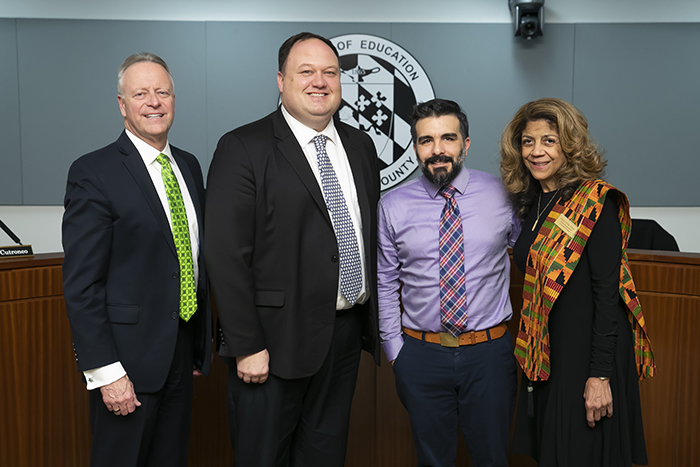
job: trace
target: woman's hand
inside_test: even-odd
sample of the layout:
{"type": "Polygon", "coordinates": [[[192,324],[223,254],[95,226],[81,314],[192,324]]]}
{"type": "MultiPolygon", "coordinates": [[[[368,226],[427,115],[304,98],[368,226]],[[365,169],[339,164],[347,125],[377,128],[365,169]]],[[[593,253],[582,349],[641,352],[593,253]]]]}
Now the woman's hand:
{"type": "Polygon", "coordinates": [[[595,422],[600,420],[603,416],[612,417],[613,411],[612,395],[608,379],[602,380],[597,377],[589,377],[586,383],[583,397],[585,400],[586,416],[588,424],[592,429],[595,425],[595,422]]]}

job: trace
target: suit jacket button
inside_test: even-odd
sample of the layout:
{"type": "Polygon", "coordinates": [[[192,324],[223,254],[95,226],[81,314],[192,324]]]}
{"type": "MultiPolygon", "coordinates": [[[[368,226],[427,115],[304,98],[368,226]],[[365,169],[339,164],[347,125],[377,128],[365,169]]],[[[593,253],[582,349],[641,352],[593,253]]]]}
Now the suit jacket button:
{"type": "Polygon", "coordinates": [[[175,320],[178,318],[178,312],[174,311],[173,311],[171,315],[172,319],[175,320]]]}
{"type": "Polygon", "coordinates": [[[336,263],[338,262],[338,256],[336,255],[332,255],[331,260],[331,262],[336,263]]]}
{"type": "Polygon", "coordinates": [[[172,275],[172,277],[176,279],[178,278],[179,274],[178,272],[174,272],[172,275]]]}

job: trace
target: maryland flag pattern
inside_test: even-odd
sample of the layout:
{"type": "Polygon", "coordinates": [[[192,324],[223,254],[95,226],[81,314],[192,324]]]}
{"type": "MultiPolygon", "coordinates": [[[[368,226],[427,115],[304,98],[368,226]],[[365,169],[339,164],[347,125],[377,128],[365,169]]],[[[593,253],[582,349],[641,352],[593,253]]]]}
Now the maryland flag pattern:
{"type": "Polygon", "coordinates": [[[617,191],[619,208],[618,214],[623,238],[619,293],[627,307],[629,322],[632,328],[636,365],[640,379],[654,376],[656,372],[652,348],[647,333],[645,322],[630,271],[626,251],[629,239],[631,223],[628,200],[624,194],[611,185],[601,180],[583,182],[569,201],[564,204],[555,204],[539,231],[527,257],[523,291],[523,305],[515,350],[515,355],[525,374],[531,381],[543,381],[548,379],[551,371],[548,324],[549,314],[554,304],[579,262],[581,255],[603,207],[606,195],[610,190],[617,191]]]}

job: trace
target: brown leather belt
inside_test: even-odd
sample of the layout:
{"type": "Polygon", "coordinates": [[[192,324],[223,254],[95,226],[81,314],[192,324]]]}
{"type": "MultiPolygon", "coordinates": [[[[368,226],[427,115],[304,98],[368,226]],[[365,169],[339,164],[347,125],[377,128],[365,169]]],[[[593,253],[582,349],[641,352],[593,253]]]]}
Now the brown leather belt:
{"type": "Polygon", "coordinates": [[[412,337],[419,340],[425,340],[426,342],[439,344],[445,347],[455,347],[478,344],[489,340],[489,334],[491,340],[497,339],[503,336],[507,329],[507,323],[504,322],[487,330],[477,331],[472,331],[461,334],[455,337],[448,333],[441,333],[417,331],[402,327],[403,332],[412,337]]]}

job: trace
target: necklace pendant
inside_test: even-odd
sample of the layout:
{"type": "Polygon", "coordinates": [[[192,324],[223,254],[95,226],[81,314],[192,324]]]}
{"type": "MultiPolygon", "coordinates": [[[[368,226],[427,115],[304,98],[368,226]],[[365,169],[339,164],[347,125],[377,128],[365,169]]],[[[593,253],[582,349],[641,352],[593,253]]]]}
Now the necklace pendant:
{"type": "Polygon", "coordinates": [[[558,188],[550,200],[545,206],[544,210],[540,212],[541,192],[539,193],[537,207],[537,216],[532,228],[533,233],[534,232],[536,227],[539,222],[540,217],[542,216],[549,206],[554,199],[556,199],[559,190],[558,188]]]}

